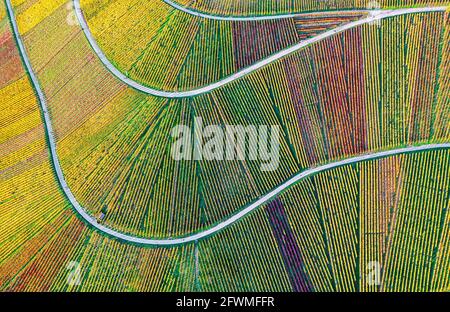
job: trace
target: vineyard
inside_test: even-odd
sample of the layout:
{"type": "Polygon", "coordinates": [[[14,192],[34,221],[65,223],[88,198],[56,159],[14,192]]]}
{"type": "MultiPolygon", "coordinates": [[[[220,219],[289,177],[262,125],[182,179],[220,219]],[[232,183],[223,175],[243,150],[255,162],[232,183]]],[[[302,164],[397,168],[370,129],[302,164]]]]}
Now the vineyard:
{"type": "Polygon", "coordinates": [[[222,16],[226,16],[230,15],[235,16],[268,15],[305,12],[326,11],[352,9],[379,9],[395,7],[404,7],[434,5],[447,5],[449,2],[445,0],[380,0],[376,1],[358,0],[266,0],[262,1],[258,0],[217,0],[213,1],[203,0],[171,0],[167,2],[175,3],[193,10],[210,14],[222,16]]]}
{"type": "Polygon", "coordinates": [[[140,0],[133,5],[126,0],[108,2],[103,0],[104,5],[99,5],[99,1],[82,0],[81,3],[84,15],[96,40],[113,64],[129,77],[151,87],[166,90],[185,90],[203,86],[221,79],[247,66],[297,42],[298,38],[293,20],[253,22],[231,22],[202,19],[177,10],[168,5],[158,1],[148,1],[142,6],[140,0]]]}
{"type": "Polygon", "coordinates": [[[427,291],[446,288],[449,283],[448,238],[449,234],[449,176],[441,173],[450,165],[448,152],[434,152],[407,156],[401,156],[344,167],[338,170],[327,172],[303,181],[276,199],[265,208],[232,228],[201,244],[199,251],[202,255],[201,245],[205,247],[203,265],[206,269],[201,280],[215,291],[222,291],[230,288],[229,281],[214,283],[223,274],[231,271],[234,277],[232,288],[264,290],[270,285],[272,291],[298,290],[303,291],[427,291]],[[385,269],[380,278],[380,283],[369,283],[371,263],[378,263],[385,269]],[[211,250],[219,254],[227,262],[221,262],[211,250]],[[280,267],[286,268],[280,273],[280,267]]]}
{"type": "MultiPolygon", "coordinates": [[[[77,199],[92,216],[99,217],[106,212],[103,223],[122,232],[145,237],[177,237],[202,230],[226,218],[302,170],[338,159],[367,152],[399,147],[412,144],[447,141],[449,136],[448,87],[449,38],[448,13],[415,14],[383,20],[380,28],[367,24],[313,45],[217,90],[194,98],[168,99],[145,95],[127,87],[115,79],[98,60],[78,28],[66,23],[67,7],[63,5],[37,26],[44,31],[59,28],[58,37],[44,36],[37,30],[25,34],[24,38],[33,65],[38,72],[53,117],[59,153],[66,179],[77,199]],[[224,162],[220,161],[175,161],[171,156],[171,128],[181,124],[193,128],[194,117],[202,117],[204,125],[278,125],[282,130],[279,168],[274,172],[260,172],[261,161],[224,162]],[[399,45],[405,47],[402,54],[390,56],[399,45]],[[416,75],[426,71],[429,75],[416,75]]],[[[193,81],[187,77],[180,77],[179,81],[193,81]]]]}
{"type": "MultiPolygon", "coordinates": [[[[12,3],[27,54],[49,106],[60,163],[71,192],[90,215],[109,228],[138,237],[155,238],[179,237],[202,231],[228,218],[295,175],[307,169],[357,155],[412,145],[450,142],[450,18],[449,11],[404,15],[382,20],[379,25],[365,24],[320,41],[216,90],[195,97],[171,99],[144,94],[125,85],[108,71],[96,55],[76,20],[70,0],[16,0],[12,3]],[[194,118],[201,117],[205,125],[275,125],[280,127],[280,167],[274,172],[261,172],[261,160],[222,161],[218,160],[175,161],[171,156],[171,130],[182,123],[194,131],[194,118]]],[[[238,222],[199,242],[171,248],[147,247],[125,243],[98,232],[83,221],[63,193],[54,172],[38,99],[24,66],[2,0],[0,10],[0,225],[0,290],[17,291],[216,291],[220,290],[283,291],[421,291],[448,289],[450,285],[449,214],[450,152],[446,150],[408,154],[349,165],[321,173],[301,181],[238,222]],[[369,272],[374,264],[383,268],[379,283],[372,283],[369,272]],[[67,276],[79,268],[81,283],[67,276]]],[[[83,11],[94,36],[111,62],[130,77],[149,86],[166,90],[187,90],[212,83],[307,38],[361,17],[357,14],[299,17],[270,21],[246,22],[209,20],[189,15],[159,1],[81,0],[83,11]]],[[[311,1],[266,1],[265,8],[252,1],[178,2],[216,14],[284,12],[317,10],[311,1]]],[[[360,7],[360,1],[338,1],[325,9],[360,7]]],[[[381,1],[386,6],[397,5],[396,1],[381,1]]]]}

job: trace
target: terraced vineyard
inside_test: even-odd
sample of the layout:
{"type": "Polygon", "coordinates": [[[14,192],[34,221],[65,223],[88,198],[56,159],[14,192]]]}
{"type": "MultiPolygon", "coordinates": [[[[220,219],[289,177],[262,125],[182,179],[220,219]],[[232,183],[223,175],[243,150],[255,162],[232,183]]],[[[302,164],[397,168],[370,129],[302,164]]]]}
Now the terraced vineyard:
{"type": "Polygon", "coordinates": [[[165,90],[184,90],[202,86],[225,77],[273,53],[289,46],[298,41],[297,34],[294,24],[291,20],[253,22],[231,22],[202,19],[180,11],[160,1],[148,1],[143,6],[139,0],[130,6],[130,1],[104,1],[100,6],[98,1],[82,0],[81,5],[85,16],[92,32],[101,47],[116,66],[129,77],[152,87],[165,90]],[[253,53],[247,53],[251,49],[253,53]]]}
{"type": "MultiPolygon", "coordinates": [[[[224,263],[218,262],[210,252],[204,259],[204,266],[209,268],[203,281],[214,280],[222,274],[231,271],[235,277],[233,288],[266,290],[266,283],[274,286],[270,290],[323,291],[426,291],[444,289],[449,282],[448,268],[449,202],[449,175],[442,174],[449,164],[449,151],[444,151],[405,156],[401,156],[349,166],[321,174],[301,182],[272,202],[264,209],[226,232],[200,244],[223,254],[228,261],[224,263]],[[379,282],[371,280],[372,263],[379,263],[383,269],[379,282]],[[266,259],[278,250],[277,259],[266,259]],[[284,272],[280,274],[277,267],[284,267],[284,272]],[[258,275],[254,272],[267,272],[258,275]]],[[[210,283],[214,290],[224,291],[230,287],[227,280],[218,284],[210,283]]]]}
{"type": "Polygon", "coordinates": [[[349,9],[378,9],[394,7],[399,7],[445,5],[450,2],[443,0],[384,0],[375,1],[351,0],[334,0],[330,1],[304,0],[269,0],[265,1],[251,0],[219,0],[215,1],[201,0],[170,0],[169,3],[174,3],[193,10],[221,16],[226,16],[230,15],[239,16],[264,15],[283,14],[306,12],[325,11],[349,9]]]}
{"type": "MultiPolygon", "coordinates": [[[[449,142],[450,130],[450,17],[448,12],[408,14],[381,20],[379,26],[370,24],[359,26],[308,46],[216,90],[194,97],[170,99],[148,95],[133,89],[114,77],[100,60],[77,23],[71,2],[48,0],[16,0],[12,4],[27,55],[48,104],[56,141],[57,155],[70,190],[86,211],[104,226],[135,237],[163,239],[186,236],[206,230],[234,215],[290,178],[310,168],[361,155],[413,145],[449,142]],[[219,160],[175,161],[171,155],[171,130],[182,123],[195,133],[194,119],[200,117],[205,125],[274,125],[280,127],[280,165],[276,171],[261,172],[262,160],[223,161],[219,160]]],[[[36,90],[26,72],[2,1],[0,5],[0,107],[3,113],[0,121],[0,289],[16,291],[56,290],[111,291],[209,291],[213,290],[336,291],[415,291],[449,289],[449,178],[450,152],[446,149],[397,156],[339,167],[302,180],[241,219],[202,241],[166,248],[135,245],[108,236],[89,225],[73,208],[54,172],[36,90]],[[373,264],[382,267],[378,282],[373,283],[370,271],[373,264]],[[70,279],[75,268],[80,280],[70,279]]],[[[81,4],[90,29],[111,61],[128,75],[152,87],[171,90],[186,90],[215,82],[300,41],[364,16],[357,15],[315,19],[304,17],[257,22],[229,22],[194,17],[162,2],[83,0],[81,4]]],[[[276,9],[268,5],[260,13],[276,9]]],[[[307,11],[306,0],[298,7],[307,11]]]]}
{"type": "Polygon", "coordinates": [[[438,72],[447,70],[449,29],[446,25],[447,13],[418,14],[384,20],[381,29],[367,25],[316,44],[211,93],[188,99],[171,100],[144,95],[126,87],[114,79],[96,58],[79,29],[66,23],[65,5],[38,25],[43,29],[62,29],[58,38],[41,36],[39,31],[26,33],[24,39],[28,47],[31,61],[40,74],[41,83],[48,100],[58,143],[59,155],[67,181],[77,199],[96,218],[106,211],[105,224],[126,233],[147,237],[181,236],[204,229],[224,219],[302,170],[337,159],[370,151],[379,150],[417,143],[442,142],[448,140],[448,112],[446,108],[447,81],[438,84],[438,72]],[[172,159],[170,130],[176,125],[184,124],[192,128],[194,116],[203,118],[203,124],[260,125],[279,125],[283,130],[280,155],[280,168],[274,172],[261,173],[259,161],[224,162],[216,161],[179,162],[172,159]],[[427,72],[433,73],[425,81],[415,81],[421,55],[430,55],[427,72]],[[406,52],[395,61],[387,57],[399,45],[406,46],[406,52]],[[436,90],[424,99],[415,94],[425,90],[436,90]],[[426,45],[418,45],[425,37],[430,42],[426,45]],[[408,111],[405,102],[418,109],[408,111]],[[344,42],[361,43],[353,47],[344,42]],[[42,53],[44,47],[51,47],[47,53],[42,53]],[[403,62],[411,64],[406,70],[403,62]],[[75,61],[63,64],[69,58],[75,61]],[[415,24],[415,28],[405,26],[415,24]]]}

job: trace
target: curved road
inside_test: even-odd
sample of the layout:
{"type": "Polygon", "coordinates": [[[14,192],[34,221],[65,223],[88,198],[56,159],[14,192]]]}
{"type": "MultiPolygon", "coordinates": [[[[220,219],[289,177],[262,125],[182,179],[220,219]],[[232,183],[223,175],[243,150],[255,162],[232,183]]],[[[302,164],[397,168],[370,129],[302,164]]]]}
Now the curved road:
{"type": "MultiPolygon", "coordinates": [[[[167,98],[182,98],[195,96],[210,92],[245,76],[265,66],[278,60],[307,46],[352,28],[386,18],[402,15],[409,14],[429,12],[441,12],[446,11],[447,7],[433,7],[415,8],[392,10],[381,10],[373,11],[368,17],[352,22],[343,25],[306,40],[272,55],[252,65],[221,80],[200,88],[187,91],[164,91],[145,86],[127,77],[110,62],[98,45],[91,32],[88,26],[80,5],[80,0],[73,0],[75,11],[79,22],[91,46],[101,61],[111,73],[124,83],[133,88],[150,95],[167,98]]],[[[252,17],[248,20],[257,20],[259,17],[252,17]]],[[[209,15],[203,15],[205,18],[209,15]]]]}
{"type": "Polygon", "coordinates": [[[11,2],[11,0],[6,0],[8,14],[13,28],[13,32],[21,55],[34,87],[37,93],[44,118],[44,125],[48,139],[50,154],[54,169],[56,173],[57,179],[64,193],[69,201],[80,216],[91,226],[103,233],[113,237],[127,242],[144,245],[155,246],[168,246],[185,244],[205,238],[218,232],[234,223],[276,196],[291,186],[300,181],[324,171],[343,166],[376,159],[402,154],[435,150],[442,149],[450,149],[450,143],[425,145],[403,148],[364,155],[338,161],[318,167],[309,169],[301,173],[296,175],[256,201],[241,210],[229,218],[203,231],[188,236],[176,238],[156,239],[141,238],[130,235],[124,234],[98,223],[95,218],[88,214],[76,199],[66,182],[59,160],[57,153],[55,137],[45,97],[30,62],[20,35],[11,2]]]}
{"type": "Polygon", "coordinates": [[[369,10],[341,10],[331,11],[305,12],[298,13],[280,14],[269,15],[259,16],[243,16],[239,17],[233,16],[224,16],[209,14],[205,12],[201,12],[179,4],[173,1],[169,0],[161,0],[166,4],[178,10],[186,13],[190,15],[202,18],[214,20],[225,21],[235,21],[239,22],[254,21],[264,21],[271,20],[284,19],[298,17],[302,16],[321,15],[326,15],[352,12],[353,13],[369,13],[373,11],[369,10]]]}

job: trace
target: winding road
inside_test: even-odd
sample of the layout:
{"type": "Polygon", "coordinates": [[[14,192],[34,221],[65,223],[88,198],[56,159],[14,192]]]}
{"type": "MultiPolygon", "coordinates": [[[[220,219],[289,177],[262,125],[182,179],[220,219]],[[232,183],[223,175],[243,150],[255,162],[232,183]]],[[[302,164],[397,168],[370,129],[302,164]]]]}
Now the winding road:
{"type": "MultiPolygon", "coordinates": [[[[255,201],[227,219],[203,231],[183,237],[159,239],[141,238],[119,232],[98,223],[96,219],[87,213],[77,200],[71,191],[65,179],[59,160],[56,147],[55,135],[53,130],[46,99],[31,65],[19,32],[13,9],[11,4],[11,0],[6,0],[8,14],[10,19],[14,34],[20,53],[30,77],[32,83],[36,91],[44,118],[44,125],[48,140],[51,159],[57,178],[62,190],[73,207],[81,217],[92,227],[105,234],[123,241],[142,245],[157,246],[168,246],[185,244],[205,238],[218,232],[231,225],[281,193],[285,190],[301,180],[306,179],[319,173],[336,168],[361,162],[378,159],[401,154],[420,152],[443,149],[450,149],[450,143],[415,146],[379,152],[372,153],[338,161],[314,168],[309,169],[296,175],[267,194],[264,195],[255,201]]],[[[405,9],[400,12],[394,11],[386,12],[378,17],[394,16],[392,12],[397,12],[397,14],[407,14],[411,10],[405,9]]],[[[191,91],[190,95],[200,94],[207,91],[191,91]]],[[[206,87],[202,90],[211,90],[221,86],[206,87]]],[[[158,96],[163,96],[168,93],[161,92],[158,96]]],[[[241,74],[236,77],[233,80],[237,79],[243,75],[241,74]]],[[[169,93],[176,97],[178,93],[169,93]]],[[[258,68],[264,66],[261,62],[258,68]]],[[[221,85],[225,84],[227,82],[222,82],[221,85]]],[[[416,8],[414,12],[418,12],[416,8]]],[[[272,61],[264,63],[267,64],[272,61]]]]}
{"type": "MultiPolygon", "coordinates": [[[[345,24],[298,43],[292,46],[270,56],[223,79],[203,87],[186,91],[168,91],[160,90],[143,85],[131,79],[125,75],[110,62],[98,45],[90,30],[81,8],[80,4],[80,0],[73,0],[73,2],[77,18],[84,33],[92,48],[102,62],[112,74],[124,83],[133,88],[150,95],[167,98],[182,98],[195,96],[207,93],[226,85],[289,55],[307,46],[355,27],[366,24],[375,22],[382,19],[401,15],[428,12],[442,12],[446,11],[447,7],[434,7],[412,8],[393,10],[379,10],[373,11],[365,18],[345,24]]],[[[248,17],[246,21],[256,21],[261,17],[248,17]]],[[[202,18],[217,18],[217,16],[213,16],[202,14],[202,18]]],[[[199,15],[185,8],[183,10],[198,16],[199,15]]],[[[170,1],[165,0],[166,3],[170,3],[178,8],[179,6],[170,1]]],[[[281,18],[278,16],[271,16],[270,19],[281,18]]],[[[282,18],[287,18],[287,15],[281,15],[282,18]]],[[[355,11],[344,11],[347,13],[355,11]]]]}
{"type": "Polygon", "coordinates": [[[283,19],[293,18],[303,16],[320,15],[324,15],[337,14],[349,12],[356,13],[367,13],[374,12],[371,10],[343,10],[329,11],[307,12],[296,13],[255,16],[236,17],[234,16],[223,16],[210,14],[203,12],[198,11],[182,5],[170,0],[161,0],[165,3],[180,11],[184,12],[190,15],[202,18],[221,21],[234,21],[238,22],[255,21],[263,21],[283,19]]]}

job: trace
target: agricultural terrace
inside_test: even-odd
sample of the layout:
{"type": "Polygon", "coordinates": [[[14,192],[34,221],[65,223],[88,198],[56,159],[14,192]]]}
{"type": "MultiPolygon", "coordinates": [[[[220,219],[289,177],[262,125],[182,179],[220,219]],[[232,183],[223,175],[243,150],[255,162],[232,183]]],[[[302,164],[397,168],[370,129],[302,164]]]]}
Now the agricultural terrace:
{"type": "MultiPolygon", "coordinates": [[[[16,0],[13,4],[27,53],[48,101],[64,174],[78,200],[94,215],[107,206],[107,225],[118,230],[148,237],[163,237],[181,235],[205,228],[229,215],[295,174],[313,166],[364,153],[420,143],[449,142],[449,67],[450,38],[448,13],[417,14],[383,20],[380,28],[365,25],[316,44],[216,91],[194,98],[171,100],[145,95],[127,87],[111,76],[90,48],[80,28],[67,22],[68,2],[49,0],[30,1],[16,0]],[[270,175],[261,173],[257,162],[226,163],[176,163],[171,161],[169,132],[174,124],[192,124],[194,114],[213,124],[275,124],[284,128],[280,169],[270,175]]],[[[95,231],[80,220],[61,192],[50,162],[39,106],[32,86],[22,66],[5,11],[4,3],[0,1],[0,108],[2,113],[0,127],[0,289],[9,291],[88,290],[94,291],[255,290],[303,291],[342,290],[392,291],[397,290],[449,290],[449,272],[449,152],[445,150],[404,155],[342,167],[302,181],[244,219],[208,239],[180,247],[152,248],[123,243],[95,231]],[[366,284],[367,264],[378,262],[384,268],[380,284],[366,284]],[[66,278],[75,265],[80,265],[80,284],[66,278]]]]}
{"type": "MultiPolygon", "coordinates": [[[[105,225],[122,232],[142,237],[161,238],[181,236],[202,230],[224,219],[268,192],[297,173],[313,166],[364,153],[415,144],[449,142],[448,101],[449,40],[448,13],[426,13],[406,15],[383,20],[380,28],[366,25],[324,40],[213,92],[192,98],[170,100],[146,95],[129,88],[112,76],[95,55],[79,27],[67,22],[68,6],[62,2],[40,22],[22,34],[30,59],[47,99],[56,135],[58,154],[66,180],[76,198],[92,216],[98,217],[106,210],[105,225]],[[178,124],[192,126],[194,117],[202,117],[205,124],[278,125],[283,129],[280,154],[281,165],[274,173],[260,172],[260,161],[223,162],[219,161],[175,162],[171,156],[171,129],[178,124]]],[[[43,0],[28,7],[26,1],[16,8],[20,30],[28,28],[30,10],[47,2],[43,0]]]]}
{"type": "Polygon", "coordinates": [[[316,14],[302,14],[287,18],[268,20],[217,20],[212,17],[200,17],[171,6],[160,0],[143,5],[138,1],[131,4],[129,0],[100,2],[82,0],[79,18],[86,21],[93,38],[108,59],[123,75],[144,86],[163,91],[188,91],[207,86],[212,83],[217,82],[291,47],[306,39],[350,22],[363,19],[368,14],[360,11],[333,12],[316,14]]]}
{"type": "MultiPolygon", "coordinates": [[[[375,161],[365,162],[320,174],[310,179],[304,180],[247,219],[199,244],[199,251],[202,255],[201,246],[208,246],[207,251],[221,252],[228,262],[224,263],[211,261],[212,253],[203,258],[207,272],[201,280],[208,280],[213,276],[232,274],[237,287],[244,285],[247,290],[253,289],[264,290],[268,279],[274,290],[282,291],[289,287],[296,291],[425,291],[448,289],[450,281],[448,272],[449,256],[449,188],[450,176],[446,173],[449,165],[450,155],[449,151],[437,151],[408,155],[402,155],[375,161]],[[373,262],[384,269],[377,282],[369,280],[373,262]],[[287,275],[274,271],[272,253],[278,250],[277,266],[285,266],[287,275]],[[267,266],[262,271],[259,263],[263,263],[267,266]],[[264,246],[261,251],[255,246],[264,246]],[[261,252],[256,258],[254,252],[261,252]]],[[[229,289],[229,279],[211,286],[214,291],[223,291],[229,289]]]]}
{"type": "Polygon", "coordinates": [[[0,36],[1,40],[0,77],[0,108],[2,112],[0,123],[0,291],[64,291],[81,290],[104,291],[108,290],[125,291],[154,291],[195,290],[194,261],[194,246],[166,249],[161,248],[157,249],[143,248],[118,242],[92,230],[80,220],[62,194],[50,164],[43,126],[38,104],[33,89],[23,68],[5,12],[3,0],[0,4],[0,36]],[[74,272],[74,263],[79,263],[82,284],[68,277],[70,272],[74,272]]]}
{"type": "Polygon", "coordinates": [[[375,1],[365,0],[266,0],[262,1],[258,0],[217,0],[213,1],[205,0],[163,0],[163,2],[177,4],[193,11],[219,16],[255,16],[266,15],[289,14],[303,12],[330,11],[337,10],[364,9],[377,9],[419,6],[430,6],[445,5],[449,4],[449,0],[379,0],[375,1]]]}
{"type": "MultiPolygon", "coordinates": [[[[20,57],[6,17],[4,3],[0,2],[0,108],[1,112],[0,123],[0,250],[0,263],[4,263],[9,256],[15,253],[26,252],[34,252],[32,248],[26,250],[26,244],[28,240],[42,230],[51,228],[48,224],[57,224],[76,217],[70,214],[70,208],[58,188],[48,157],[48,148],[46,143],[40,111],[34,92],[27,75],[23,69],[20,57]]],[[[0,286],[6,276],[4,270],[0,268],[0,286]]],[[[16,270],[10,272],[16,274],[16,270]]]]}

